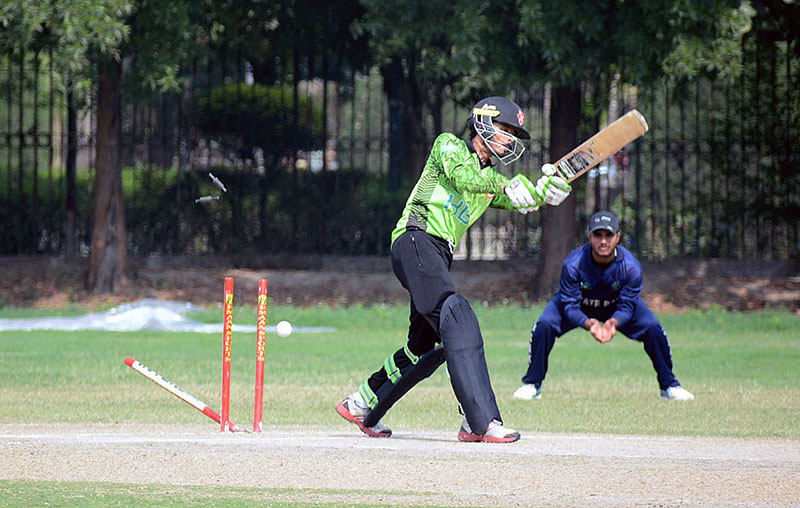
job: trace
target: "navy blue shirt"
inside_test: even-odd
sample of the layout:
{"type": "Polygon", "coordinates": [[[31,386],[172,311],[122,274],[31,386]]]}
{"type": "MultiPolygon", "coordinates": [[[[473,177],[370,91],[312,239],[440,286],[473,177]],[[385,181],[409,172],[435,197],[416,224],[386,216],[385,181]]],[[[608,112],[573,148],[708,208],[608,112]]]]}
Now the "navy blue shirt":
{"type": "Polygon", "coordinates": [[[601,266],[593,260],[591,253],[591,245],[587,243],[569,253],[562,266],[559,291],[562,308],[571,324],[582,327],[586,319],[593,318],[604,321],[614,317],[618,322],[618,328],[623,326],[630,318],[642,288],[642,269],[640,264],[630,251],[621,246],[616,247],[614,260],[607,265],[601,266]]]}

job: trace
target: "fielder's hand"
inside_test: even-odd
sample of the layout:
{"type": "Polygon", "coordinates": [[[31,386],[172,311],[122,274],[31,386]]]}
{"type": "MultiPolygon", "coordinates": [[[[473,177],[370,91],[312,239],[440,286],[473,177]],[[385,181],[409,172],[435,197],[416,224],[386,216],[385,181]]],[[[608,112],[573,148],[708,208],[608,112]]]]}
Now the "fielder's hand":
{"type": "Polygon", "coordinates": [[[509,197],[516,210],[525,215],[529,211],[536,211],[545,201],[535,194],[536,189],[528,178],[521,174],[517,174],[505,186],[503,190],[505,194],[509,197]]]}
{"type": "Polygon", "coordinates": [[[615,318],[611,318],[603,324],[595,318],[586,319],[584,326],[600,344],[604,344],[613,339],[617,331],[617,322],[615,318]]]}
{"type": "Polygon", "coordinates": [[[604,323],[603,327],[603,331],[605,342],[612,340],[615,335],[617,331],[617,321],[615,318],[611,318],[604,323]]]}
{"type": "Polygon", "coordinates": [[[591,318],[586,320],[583,326],[591,333],[595,340],[601,344],[604,344],[614,338],[614,336],[617,332],[617,323],[616,319],[610,319],[604,324],[593,318],[591,318]]]}
{"type": "Polygon", "coordinates": [[[547,204],[553,206],[557,206],[563,202],[569,195],[572,188],[564,179],[556,175],[555,167],[551,164],[546,164],[542,166],[543,176],[538,180],[535,189],[535,193],[547,204]]]}
{"type": "Polygon", "coordinates": [[[587,320],[585,325],[586,329],[590,332],[595,339],[602,344],[604,343],[603,326],[597,319],[592,318],[587,320]]]}

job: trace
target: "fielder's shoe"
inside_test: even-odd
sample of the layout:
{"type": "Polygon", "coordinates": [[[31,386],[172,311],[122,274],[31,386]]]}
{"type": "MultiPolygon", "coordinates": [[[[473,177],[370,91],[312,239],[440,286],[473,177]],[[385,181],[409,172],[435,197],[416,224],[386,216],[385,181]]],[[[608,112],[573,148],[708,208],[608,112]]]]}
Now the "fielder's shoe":
{"type": "Polygon", "coordinates": [[[361,431],[371,437],[389,437],[393,434],[391,430],[380,422],[371,427],[365,427],[363,424],[371,409],[364,409],[358,406],[351,395],[347,398],[343,400],[336,406],[336,410],[343,418],[352,423],[356,424],[361,431]]]}
{"type": "Polygon", "coordinates": [[[680,386],[681,385],[669,387],[665,390],[661,390],[660,399],[684,401],[694,400],[694,395],[680,386]]]}
{"type": "Polygon", "coordinates": [[[473,433],[465,417],[464,416],[461,428],[458,434],[458,440],[465,442],[477,442],[508,443],[520,440],[520,433],[512,429],[505,428],[502,423],[497,420],[492,420],[489,425],[485,434],[481,435],[473,433]]]}
{"type": "Polygon", "coordinates": [[[529,400],[537,399],[541,399],[541,387],[537,387],[535,384],[525,383],[514,392],[513,397],[514,399],[529,400]]]}

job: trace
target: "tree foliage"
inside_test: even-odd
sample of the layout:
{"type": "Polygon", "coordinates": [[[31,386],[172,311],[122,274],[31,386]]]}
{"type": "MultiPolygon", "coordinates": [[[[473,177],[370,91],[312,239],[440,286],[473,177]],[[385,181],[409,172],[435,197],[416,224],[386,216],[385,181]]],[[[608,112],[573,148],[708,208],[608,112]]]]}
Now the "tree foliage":
{"type": "Polygon", "coordinates": [[[297,126],[291,125],[292,90],[282,91],[280,87],[241,83],[225,85],[197,94],[194,100],[194,116],[199,132],[219,143],[224,151],[231,153],[241,160],[253,160],[255,149],[260,149],[265,159],[272,165],[283,156],[292,156],[294,149],[307,150],[324,147],[324,134],[321,129],[321,109],[306,97],[298,97],[300,112],[297,126]]]}
{"type": "Polygon", "coordinates": [[[131,15],[127,20],[130,33],[120,51],[126,62],[124,78],[125,89],[133,95],[145,94],[155,91],[177,90],[180,86],[180,73],[181,65],[203,51],[204,47],[197,34],[201,22],[192,1],[185,0],[138,0],[131,15]]]}
{"type": "Polygon", "coordinates": [[[466,97],[476,84],[470,80],[487,60],[485,40],[488,34],[485,29],[487,20],[473,1],[415,0],[410,2],[402,0],[362,0],[367,9],[363,24],[364,29],[371,35],[369,46],[378,65],[387,65],[397,58],[402,60],[405,74],[417,81],[422,100],[430,104],[437,100],[436,95],[450,88],[454,98],[466,97]]]}
{"type": "Polygon", "coordinates": [[[723,10],[705,39],[692,33],[677,34],[675,48],[664,60],[662,68],[667,76],[677,79],[691,79],[700,76],[716,75],[728,79],[734,78],[742,73],[741,38],[752,29],[752,19],[756,13],[750,3],[745,1],[738,8],[723,10]]]}
{"type": "Polygon", "coordinates": [[[735,54],[739,38],[748,28],[752,9],[736,0],[670,0],[636,1],[612,0],[604,2],[578,0],[560,4],[527,2],[520,5],[520,29],[517,46],[527,57],[520,67],[528,77],[543,78],[555,84],[575,85],[596,80],[598,76],[621,75],[627,83],[640,84],[655,81],[668,72],[695,74],[699,68],[715,71],[726,71],[725,60],[731,53],[735,54]]]}
{"type": "MultiPolygon", "coordinates": [[[[442,105],[447,98],[466,106],[485,95],[487,80],[498,84],[501,80],[491,80],[495,72],[506,72],[502,67],[491,69],[486,65],[495,26],[490,21],[492,17],[481,4],[464,0],[415,0],[411,1],[391,0],[361,0],[366,9],[362,26],[370,36],[370,50],[381,71],[385,91],[390,103],[390,123],[392,154],[390,158],[390,185],[397,186],[402,174],[407,181],[413,181],[422,169],[433,137],[442,129],[442,105]],[[430,117],[434,132],[429,132],[426,121],[430,117]]],[[[492,94],[503,94],[509,90],[509,83],[503,83],[500,89],[494,88],[492,94]]]]}
{"type": "Polygon", "coordinates": [[[255,81],[270,85],[282,77],[280,66],[291,68],[296,57],[316,59],[316,65],[309,70],[315,77],[326,73],[320,64],[327,55],[337,61],[331,65],[336,70],[346,63],[353,69],[363,69],[368,61],[367,46],[368,36],[359,25],[364,10],[358,0],[288,0],[277,2],[270,0],[204,0],[196,5],[200,21],[198,25],[198,38],[210,51],[236,55],[248,61],[252,65],[255,81]]]}
{"type": "Polygon", "coordinates": [[[94,65],[99,59],[110,58],[120,62],[126,59],[126,81],[131,89],[137,91],[177,89],[180,62],[187,59],[199,42],[195,36],[199,22],[192,2],[185,0],[56,0],[50,1],[18,0],[0,5],[0,52],[50,50],[56,75],[63,87],[71,86],[77,92],[85,92],[98,81],[94,65]]]}
{"type": "Polygon", "coordinates": [[[0,52],[21,51],[40,51],[46,49],[52,51],[54,67],[59,76],[72,78],[75,84],[86,88],[93,77],[90,62],[93,55],[99,53],[119,59],[119,49],[131,31],[126,21],[134,6],[134,0],[55,0],[51,1],[29,0],[19,0],[12,2],[7,2],[0,6],[0,52]]]}

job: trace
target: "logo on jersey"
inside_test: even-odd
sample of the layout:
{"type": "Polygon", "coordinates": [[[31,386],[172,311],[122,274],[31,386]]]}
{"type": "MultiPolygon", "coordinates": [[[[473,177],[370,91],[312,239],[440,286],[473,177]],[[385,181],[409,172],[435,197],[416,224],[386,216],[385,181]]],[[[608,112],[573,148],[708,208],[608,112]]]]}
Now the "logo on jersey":
{"type": "Polygon", "coordinates": [[[444,211],[450,211],[457,220],[465,225],[469,225],[470,215],[469,210],[469,206],[462,198],[457,204],[453,204],[455,196],[451,192],[444,207],[444,211]]]}
{"type": "Polygon", "coordinates": [[[619,291],[622,285],[622,282],[620,281],[614,281],[611,287],[613,291],[619,291]]]}
{"type": "Polygon", "coordinates": [[[615,298],[608,300],[604,299],[588,298],[584,298],[581,303],[582,307],[589,308],[601,308],[605,309],[616,305],[617,299],[615,298]]]}

